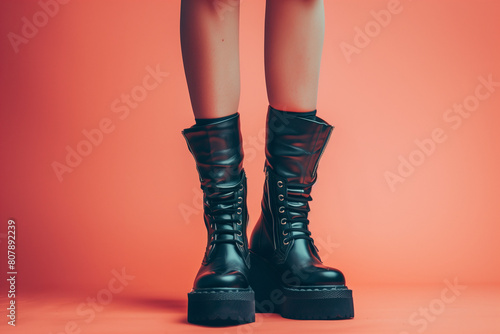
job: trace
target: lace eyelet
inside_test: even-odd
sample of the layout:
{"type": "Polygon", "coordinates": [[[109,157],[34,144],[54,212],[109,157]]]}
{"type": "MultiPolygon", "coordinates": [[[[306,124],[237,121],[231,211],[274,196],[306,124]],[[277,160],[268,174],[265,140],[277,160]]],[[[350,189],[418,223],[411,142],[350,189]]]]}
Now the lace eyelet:
{"type": "Polygon", "coordinates": [[[290,242],[285,242],[285,240],[283,240],[283,244],[286,245],[290,244],[288,243],[290,242]]]}
{"type": "Polygon", "coordinates": [[[240,236],[242,236],[242,232],[240,231],[238,231],[237,235],[240,236]]]}
{"type": "Polygon", "coordinates": [[[280,201],[284,201],[284,195],[283,194],[279,194],[278,197],[278,198],[280,201]]]}
{"type": "Polygon", "coordinates": [[[281,233],[285,236],[289,234],[284,232],[286,231],[284,231],[281,233]]]}
{"type": "Polygon", "coordinates": [[[244,189],[244,188],[243,184],[242,184],[239,189],[239,191],[243,191],[244,189]]]}
{"type": "Polygon", "coordinates": [[[238,202],[236,203],[241,204],[243,202],[243,198],[241,196],[239,197],[238,198],[238,202]]]}
{"type": "Polygon", "coordinates": [[[242,225],[242,220],[239,220],[237,223],[237,225],[242,225]]]}
{"type": "Polygon", "coordinates": [[[284,187],[283,186],[283,182],[281,181],[277,181],[277,186],[280,188],[284,187]]]}
{"type": "Polygon", "coordinates": [[[237,212],[237,214],[241,214],[242,212],[242,208],[240,207],[238,207],[237,212]]]}
{"type": "Polygon", "coordinates": [[[282,218],[280,222],[281,222],[281,225],[286,225],[287,221],[286,222],[286,218],[282,218]]]}
{"type": "Polygon", "coordinates": [[[279,209],[279,213],[284,213],[285,209],[284,206],[281,206],[279,209]]]}

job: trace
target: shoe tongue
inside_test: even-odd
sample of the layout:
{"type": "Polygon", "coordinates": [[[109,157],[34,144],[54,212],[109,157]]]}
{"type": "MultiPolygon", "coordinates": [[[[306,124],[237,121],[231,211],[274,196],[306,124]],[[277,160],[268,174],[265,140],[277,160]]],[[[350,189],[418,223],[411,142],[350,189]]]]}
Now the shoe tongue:
{"type": "Polygon", "coordinates": [[[309,266],[314,259],[314,251],[312,250],[312,246],[309,240],[303,239],[294,239],[293,245],[288,254],[287,261],[290,261],[296,267],[301,268],[299,267],[309,266]]]}
{"type": "MultiPolygon", "coordinates": [[[[297,201],[289,200],[288,202],[289,214],[291,218],[289,222],[292,228],[307,228],[307,225],[303,221],[299,221],[295,222],[295,220],[303,220],[307,219],[307,213],[308,205],[308,201],[304,200],[305,201],[297,201]],[[298,211],[294,209],[300,209],[305,211],[298,211]]],[[[305,198],[309,198],[310,188],[306,189],[295,189],[291,187],[289,189],[294,196],[295,194],[297,198],[301,198],[298,196],[303,196],[305,198]]],[[[295,232],[290,232],[294,235],[305,235],[304,232],[293,231],[295,232]]]]}
{"type": "MultiPolygon", "coordinates": [[[[290,220],[289,223],[292,228],[301,228],[308,229],[308,225],[303,221],[307,219],[308,214],[309,201],[305,200],[301,201],[299,200],[302,196],[305,199],[310,198],[311,186],[300,188],[299,187],[295,188],[291,185],[288,189],[289,193],[298,200],[288,200],[288,204],[290,220]],[[304,211],[298,211],[295,209],[300,209],[304,211]],[[303,220],[301,221],[293,221],[295,220],[303,220]]],[[[294,239],[292,248],[290,252],[289,258],[293,259],[293,263],[299,266],[311,264],[310,263],[313,251],[311,242],[307,239],[294,239]]],[[[291,234],[296,236],[299,235],[306,235],[306,233],[298,231],[291,232],[291,234]]]]}
{"type": "MultiPolygon", "coordinates": [[[[215,246],[215,251],[214,256],[223,256],[227,258],[234,258],[234,256],[237,256],[237,245],[233,242],[226,243],[217,243],[215,246]]],[[[228,223],[220,222],[215,225],[215,230],[234,230],[234,223],[228,221],[228,223]]],[[[218,234],[216,240],[233,240],[237,237],[232,232],[227,234],[218,234]]],[[[231,219],[231,215],[227,214],[217,215],[217,218],[223,219],[227,219],[227,220],[231,219]]]]}
{"type": "MultiPolygon", "coordinates": [[[[234,203],[230,204],[219,204],[211,203],[211,210],[213,213],[213,219],[219,220],[215,225],[215,230],[234,230],[234,222],[231,221],[232,215],[228,213],[224,213],[220,214],[219,212],[222,212],[226,210],[230,210],[234,209],[235,205],[234,203]]],[[[207,192],[205,197],[209,200],[211,199],[219,201],[229,200],[234,198],[234,191],[230,191],[224,192],[223,189],[218,189],[218,192],[207,192]]],[[[217,234],[217,240],[232,240],[235,238],[234,234],[217,234]]]]}
{"type": "Polygon", "coordinates": [[[294,240],[294,247],[295,251],[303,252],[308,254],[311,252],[310,247],[311,249],[311,244],[309,240],[303,239],[298,239],[294,240]]]}
{"type": "MultiPolygon", "coordinates": [[[[220,222],[215,225],[215,230],[234,230],[232,222],[224,223],[220,222]]],[[[228,234],[230,233],[226,234],[221,234],[217,235],[217,240],[231,240],[235,239],[234,233],[228,234]]],[[[224,219],[231,219],[230,215],[221,215],[220,217],[224,219]]]]}
{"type": "Polygon", "coordinates": [[[238,251],[236,246],[232,243],[220,243],[216,244],[210,257],[213,260],[220,265],[220,264],[224,265],[222,267],[216,266],[223,270],[227,270],[224,268],[230,268],[235,266],[241,261],[241,257],[238,251]]]}

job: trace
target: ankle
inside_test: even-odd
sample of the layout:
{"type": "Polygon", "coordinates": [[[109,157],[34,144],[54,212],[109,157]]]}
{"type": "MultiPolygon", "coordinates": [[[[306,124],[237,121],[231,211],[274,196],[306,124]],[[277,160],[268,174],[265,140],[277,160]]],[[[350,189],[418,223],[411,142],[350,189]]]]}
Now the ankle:
{"type": "Polygon", "coordinates": [[[285,111],[276,109],[271,106],[268,107],[273,111],[289,118],[299,117],[311,120],[316,120],[316,116],[317,110],[307,111],[306,112],[300,111],[285,111]]]}
{"type": "Polygon", "coordinates": [[[195,118],[196,126],[204,126],[213,124],[225,121],[230,119],[239,114],[237,113],[235,113],[233,114],[221,117],[215,118],[195,118]]]}

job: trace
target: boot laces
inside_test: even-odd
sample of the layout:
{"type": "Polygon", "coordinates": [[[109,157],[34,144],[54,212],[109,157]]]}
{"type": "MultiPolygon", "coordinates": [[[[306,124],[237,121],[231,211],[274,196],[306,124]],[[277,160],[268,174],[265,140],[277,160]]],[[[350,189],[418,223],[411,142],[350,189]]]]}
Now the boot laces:
{"type": "Polygon", "coordinates": [[[218,188],[209,195],[205,194],[206,212],[211,218],[209,221],[210,226],[212,230],[210,245],[220,244],[225,243],[236,244],[243,248],[244,243],[240,240],[237,239],[237,236],[242,236],[242,231],[234,228],[234,222],[238,225],[242,225],[242,219],[232,218],[242,213],[242,208],[243,198],[237,194],[243,189],[243,184],[238,184],[234,186],[226,188],[218,188]],[[222,235],[232,235],[234,238],[217,238],[222,235]],[[231,218],[223,217],[225,216],[230,216],[231,218]]]}
{"type": "Polygon", "coordinates": [[[294,239],[305,239],[314,242],[308,227],[309,224],[308,213],[310,211],[309,202],[313,200],[307,188],[311,185],[295,184],[289,184],[287,188],[286,194],[283,199],[285,210],[288,210],[290,219],[291,218],[289,226],[283,230],[283,234],[288,236],[283,241],[287,244],[294,239]],[[302,227],[292,227],[291,225],[297,223],[302,223],[302,227]],[[301,232],[299,233],[292,233],[294,232],[301,232]]]}

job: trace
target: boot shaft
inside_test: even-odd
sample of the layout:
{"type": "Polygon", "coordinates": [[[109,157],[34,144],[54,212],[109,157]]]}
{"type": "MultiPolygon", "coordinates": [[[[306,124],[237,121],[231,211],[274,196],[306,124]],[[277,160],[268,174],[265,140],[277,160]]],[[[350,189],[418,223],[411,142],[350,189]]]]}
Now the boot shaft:
{"type": "Polygon", "coordinates": [[[331,134],[333,127],[318,117],[314,120],[303,118],[298,114],[292,116],[275,110],[270,106],[267,118],[266,160],[265,165],[266,179],[261,206],[262,213],[253,232],[251,239],[251,248],[268,258],[272,258],[275,263],[284,263],[291,256],[295,262],[300,261],[320,263],[320,259],[315,245],[308,229],[308,218],[310,195],[312,187],[316,180],[319,161],[331,134]]]}
{"type": "Polygon", "coordinates": [[[201,126],[195,125],[189,128],[183,130],[182,134],[186,140],[189,149],[195,160],[202,188],[207,188],[221,186],[230,186],[234,185],[240,181],[243,168],[243,161],[244,153],[242,147],[242,142],[240,128],[239,114],[235,114],[234,116],[228,119],[217,123],[201,126]]]}
{"type": "Polygon", "coordinates": [[[270,168],[278,175],[286,178],[288,182],[302,184],[311,184],[315,182],[318,163],[330,137],[333,127],[319,117],[314,120],[300,117],[299,114],[291,116],[269,107],[267,118],[266,146],[265,150],[266,158],[266,167],[270,168]]]}
{"type": "Polygon", "coordinates": [[[246,177],[243,168],[243,151],[241,143],[241,136],[239,118],[239,113],[221,122],[200,126],[196,125],[186,129],[182,132],[189,149],[195,160],[203,194],[204,220],[207,231],[207,245],[203,263],[206,264],[215,261],[219,264],[229,259],[237,259],[242,257],[247,262],[248,250],[248,243],[246,233],[248,218],[246,202],[246,177]]]}

